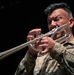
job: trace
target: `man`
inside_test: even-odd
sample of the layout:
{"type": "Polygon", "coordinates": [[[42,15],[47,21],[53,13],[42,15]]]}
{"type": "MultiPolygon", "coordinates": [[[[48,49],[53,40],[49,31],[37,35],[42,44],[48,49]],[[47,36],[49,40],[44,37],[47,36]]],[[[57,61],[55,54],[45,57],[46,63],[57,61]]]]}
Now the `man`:
{"type": "MultiPolygon", "coordinates": [[[[46,36],[38,40],[34,43],[36,50],[37,48],[39,49],[43,49],[41,50],[43,51],[39,52],[33,49],[30,44],[30,46],[28,46],[28,50],[24,58],[23,58],[18,66],[17,71],[16,69],[15,75],[74,75],[74,69],[73,71],[74,67],[74,38],[71,32],[69,31],[72,30],[73,24],[74,26],[74,21],[72,13],[70,10],[69,6],[65,3],[56,3],[52,4],[49,6],[44,10],[46,15],[47,15],[48,28],[50,31],[54,28],[59,28],[59,27],[64,25],[67,24],[67,27],[63,27],[66,29],[62,29],[64,30],[56,33],[55,34],[53,37],[53,38],[46,36]],[[58,39],[65,35],[66,33],[67,37],[65,37],[61,43],[57,41],[58,39]],[[42,56],[38,56],[39,53],[42,56]],[[69,27],[70,29],[68,29],[69,27]],[[67,38],[68,37],[70,38],[67,38]],[[64,40],[65,39],[67,40],[64,40]]],[[[41,34],[41,29],[35,28],[37,29],[34,29],[30,31],[29,32],[27,37],[27,41],[32,40],[41,34]]]]}

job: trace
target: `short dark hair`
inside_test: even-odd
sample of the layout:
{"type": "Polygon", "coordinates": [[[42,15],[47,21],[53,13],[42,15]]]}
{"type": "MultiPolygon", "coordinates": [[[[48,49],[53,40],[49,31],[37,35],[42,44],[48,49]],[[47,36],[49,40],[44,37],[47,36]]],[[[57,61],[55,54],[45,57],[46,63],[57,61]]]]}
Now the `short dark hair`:
{"type": "Polygon", "coordinates": [[[72,13],[70,9],[70,6],[63,2],[59,2],[61,3],[54,3],[49,5],[44,11],[46,15],[49,13],[51,14],[55,9],[57,9],[61,8],[65,10],[67,13],[68,11],[68,16],[71,17],[73,17],[72,13]]]}

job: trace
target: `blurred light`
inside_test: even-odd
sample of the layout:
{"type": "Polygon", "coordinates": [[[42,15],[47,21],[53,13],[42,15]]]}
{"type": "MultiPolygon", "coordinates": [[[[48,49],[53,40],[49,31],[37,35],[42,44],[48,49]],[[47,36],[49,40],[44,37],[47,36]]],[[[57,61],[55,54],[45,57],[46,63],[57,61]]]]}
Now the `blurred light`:
{"type": "Polygon", "coordinates": [[[2,5],[0,8],[2,9],[6,8],[2,5]]]}
{"type": "Polygon", "coordinates": [[[2,5],[0,7],[1,11],[2,10],[7,7],[9,6],[13,6],[15,4],[19,4],[21,2],[19,1],[16,1],[12,2],[8,2],[10,3],[6,5],[5,3],[6,6],[2,5]]]}
{"type": "Polygon", "coordinates": [[[20,3],[20,1],[15,1],[16,4],[20,3]]]}

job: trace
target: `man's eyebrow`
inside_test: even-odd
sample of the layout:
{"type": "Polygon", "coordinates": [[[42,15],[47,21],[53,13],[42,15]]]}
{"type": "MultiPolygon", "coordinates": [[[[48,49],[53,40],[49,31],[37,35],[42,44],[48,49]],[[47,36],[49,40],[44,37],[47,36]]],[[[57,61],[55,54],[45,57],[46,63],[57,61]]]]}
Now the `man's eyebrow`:
{"type": "Polygon", "coordinates": [[[62,15],[59,14],[54,17],[50,17],[46,20],[49,21],[50,21],[62,15]]]}
{"type": "Polygon", "coordinates": [[[51,18],[50,16],[49,20],[51,20],[60,16],[60,14],[56,16],[51,18]]]}
{"type": "Polygon", "coordinates": [[[61,15],[61,14],[59,14],[54,17],[62,16],[61,15]]]}
{"type": "Polygon", "coordinates": [[[60,16],[60,15],[58,15],[53,18],[61,17],[60,16]]]}

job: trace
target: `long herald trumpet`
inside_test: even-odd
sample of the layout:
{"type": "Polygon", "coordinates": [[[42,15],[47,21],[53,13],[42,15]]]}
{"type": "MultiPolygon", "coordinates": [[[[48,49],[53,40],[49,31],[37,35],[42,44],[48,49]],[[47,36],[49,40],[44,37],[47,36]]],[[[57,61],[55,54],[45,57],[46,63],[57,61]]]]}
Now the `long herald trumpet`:
{"type": "MultiPolygon", "coordinates": [[[[34,39],[22,44],[15,47],[2,52],[0,52],[0,60],[18,51],[28,46],[34,42],[44,37],[45,36],[49,36],[47,35],[51,36],[50,35],[54,36],[56,32],[63,30],[65,30],[62,28],[66,28],[64,27],[68,26],[68,24],[65,24],[61,26],[53,29],[45,34],[39,36],[34,39]]],[[[60,42],[60,43],[64,41],[72,35],[66,36],[68,35],[66,35],[54,41],[60,42]],[[67,38],[66,39],[66,37],[67,37],[67,38]]]]}

